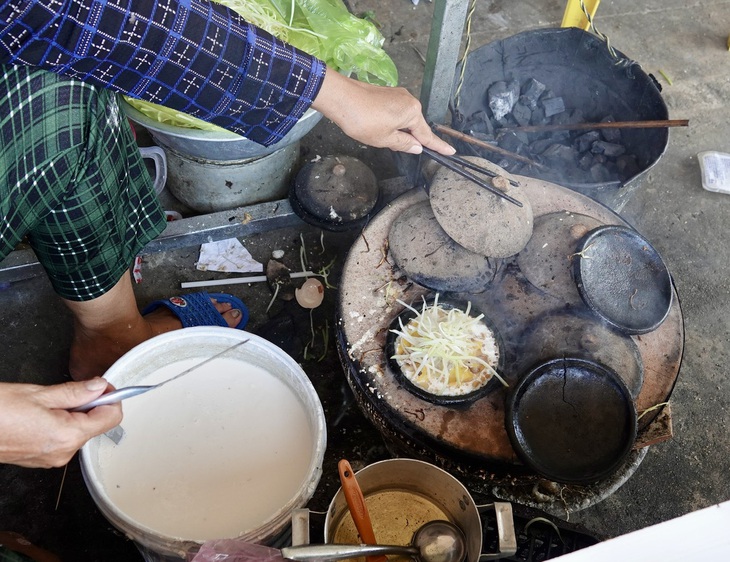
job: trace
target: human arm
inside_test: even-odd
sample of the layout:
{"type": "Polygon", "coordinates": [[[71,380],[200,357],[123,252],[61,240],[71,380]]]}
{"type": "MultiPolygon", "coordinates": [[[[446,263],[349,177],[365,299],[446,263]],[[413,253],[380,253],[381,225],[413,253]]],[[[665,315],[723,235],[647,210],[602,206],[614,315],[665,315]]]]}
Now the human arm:
{"type": "Polygon", "coordinates": [[[120,404],[98,407],[86,413],[72,412],[67,410],[86,403],[103,394],[109,385],[104,379],[97,378],[86,381],[46,386],[28,384],[0,383],[0,463],[13,464],[26,467],[43,468],[64,466],[82,445],[91,438],[118,425],[123,416],[120,404]]]}
{"type": "Polygon", "coordinates": [[[454,154],[454,150],[450,145],[435,135],[427,123],[423,116],[420,102],[405,89],[371,85],[348,78],[328,68],[324,81],[312,106],[337,124],[349,136],[373,147],[386,147],[394,150],[417,154],[421,152],[422,145],[444,154],[454,154]]]}
{"type": "Polygon", "coordinates": [[[404,89],[372,86],[340,75],[319,61],[252,25],[226,7],[203,0],[62,0],[53,4],[40,0],[0,0],[0,62],[36,66],[182,111],[238,133],[263,145],[278,142],[313,104],[352,137],[369,145],[419,153],[421,144],[450,155],[454,151],[431,132],[421,114],[419,102],[404,89]]]}
{"type": "Polygon", "coordinates": [[[252,25],[228,8],[203,0],[61,0],[54,2],[39,0],[0,0],[0,62],[38,67],[181,111],[231,130],[263,145],[270,145],[281,139],[308,109],[321,84],[325,70],[323,63],[252,25]]]}

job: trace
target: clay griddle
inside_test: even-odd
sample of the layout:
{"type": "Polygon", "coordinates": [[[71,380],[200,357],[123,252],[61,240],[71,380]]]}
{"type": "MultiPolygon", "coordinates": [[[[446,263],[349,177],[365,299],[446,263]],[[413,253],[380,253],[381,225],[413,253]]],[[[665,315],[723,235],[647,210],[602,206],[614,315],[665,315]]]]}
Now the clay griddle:
{"type": "Polygon", "coordinates": [[[410,279],[435,291],[454,291],[477,292],[483,291],[491,281],[495,272],[494,264],[487,257],[470,251],[456,243],[441,227],[435,217],[428,201],[423,201],[408,208],[393,222],[388,235],[388,244],[391,256],[410,279]]]}
{"type": "Polygon", "coordinates": [[[578,245],[587,232],[601,225],[595,218],[587,215],[563,211],[539,216],[534,219],[533,234],[526,246],[516,257],[520,270],[531,283],[548,294],[569,303],[577,303],[581,301],[573,276],[573,264],[577,256],[578,245]]]}
{"type": "MultiPolygon", "coordinates": [[[[338,346],[348,381],[363,412],[387,439],[417,456],[445,465],[466,475],[474,476],[481,470],[513,472],[522,465],[510,442],[505,426],[505,391],[498,389],[463,410],[432,404],[415,396],[400,384],[387,364],[385,353],[386,336],[391,322],[404,308],[397,301],[411,302],[432,291],[415,283],[402,283],[403,274],[392,260],[383,263],[383,253],[390,228],[396,218],[412,205],[426,200],[427,196],[422,190],[410,190],[374,217],[351,248],[343,268],[338,303],[338,346]]],[[[528,327],[546,314],[568,308],[527,281],[514,260],[506,260],[485,292],[445,295],[472,304],[489,315],[503,340],[505,348],[505,375],[512,386],[524,372],[516,359],[524,353],[523,338],[528,327]]],[[[667,318],[655,331],[633,338],[644,368],[644,381],[635,403],[637,411],[641,412],[668,400],[678,376],[684,345],[684,330],[679,300],[674,298],[667,318]]],[[[624,224],[620,217],[602,205],[576,192],[548,182],[519,177],[522,188],[529,197],[535,217],[565,211],[592,217],[602,224],[624,224]]],[[[640,429],[651,423],[656,414],[653,410],[640,418],[640,429]]],[[[620,343],[617,350],[626,350],[620,343]]]]}
{"type": "Polygon", "coordinates": [[[639,395],[643,382],[643,366],[640,353],[635,342],[630,336],[616,331],[596,317],[589,310],[573,309],[569,312],[561,311],[547,313],[529,326],[523,338],[523,355],[518,359],[526,371],[539,362],[566,356],[591,359],[611,369],[619,375],[635,399],[639,395]]]}

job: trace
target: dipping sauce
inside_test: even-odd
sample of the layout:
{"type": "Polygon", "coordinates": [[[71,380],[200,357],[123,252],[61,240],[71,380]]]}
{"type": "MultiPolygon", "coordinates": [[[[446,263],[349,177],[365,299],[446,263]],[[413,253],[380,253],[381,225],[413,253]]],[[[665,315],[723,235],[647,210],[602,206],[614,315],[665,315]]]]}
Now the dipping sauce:
{"type": "MultiPolygon", "coordinates": [[[[125,401],[123,426],[125,435],[117,446],[107,438],[100,439],[98,458],[101,485],[119,510],[139,525],[168,536],[197,541],[235,537],[246,531],[260,527],[294,498],[307,476],[314,452],[314,436],[305,407],[286,383],[264,369],[241,360],[220,357],[163,387],[125,401]]],[[[145,385],[163,381],[202,361],[198,358],[175,362],[132,384],[145,385]]]]}
{"type": "MultiPolygon", "coordinates": [[[[421,526],[430,521],[437,520],[451,520],[443,510],[430,500],[412,491],[400,490],[382,490],[365,496],[365,501],[372,524],[375,537],[379,544],[402,545],[410,545],[414,534],[421,526]]],[[[334,525],[334,533],[330,542],[341,544],[358,544],[362,543],[348,510],[334,525]]],[[[395,560],[404,561],[411,559],[407,556],[389,556],[389,560],[395,560]]]]}

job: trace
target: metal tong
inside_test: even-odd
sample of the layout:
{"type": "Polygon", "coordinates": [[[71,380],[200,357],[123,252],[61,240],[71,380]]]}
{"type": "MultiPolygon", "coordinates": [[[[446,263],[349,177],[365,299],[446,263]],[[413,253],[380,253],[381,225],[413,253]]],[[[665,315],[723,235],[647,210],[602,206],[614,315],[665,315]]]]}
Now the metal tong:
{"type": "Polygon", "coordinates": [[[250,339],[246,339],[231,346],[174,376],[164,381],[154,385],[131,386],[122,388],[109,392],[90,402],[81,406],[71,409],[72,412],[86,412],[98,406],[113,404],[125,399],[156,389],[197,369],[217,358],[248,342],[250,339]]]}
{"type": "MultiPolygon", "coordinates": [[[[422,150],[424,154],[436,162],[453,171],[481,187],[519,207],[524,206],[521,202],[515,199],[493,186],[483,181],[468,170],[472,170],[483,174],[490,177],[498,177],[499,174],[456,156],[446,156],[432,150],[424,146],[422,150]]],[[[514,186],[520,186],[516,181],[508,179],[509,183],[514,186]]]]}

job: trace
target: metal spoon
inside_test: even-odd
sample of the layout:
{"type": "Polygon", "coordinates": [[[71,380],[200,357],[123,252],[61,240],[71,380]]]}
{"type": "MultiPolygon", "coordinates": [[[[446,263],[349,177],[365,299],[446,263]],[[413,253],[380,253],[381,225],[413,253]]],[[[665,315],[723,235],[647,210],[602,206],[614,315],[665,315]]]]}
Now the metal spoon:
{"type": "Polygon", "coordinates": [[[125,387],[111,391],[88,403],[70,410],[72,412],[86,412],[98,406],[112,404],[131,397],[156,389],[193,371],[240,346],[248,342],[248,338],[204,360],[165,381],[153,385],[133,386],[125,387]]]}
{"type": "Polygon", "coordinates": [[[438,520],[429,522],[420,527],[414,535],[411,546],[381,545],[351,545],[335,544],[294,546],[281,549],[281,553],[284,558],[299,562],[320,561],[324,562],[366,556],[393,554],[409,556],[421,562],[462,562],[466,553],[466,540],[461,530],[450,522],[438,520]]]}

